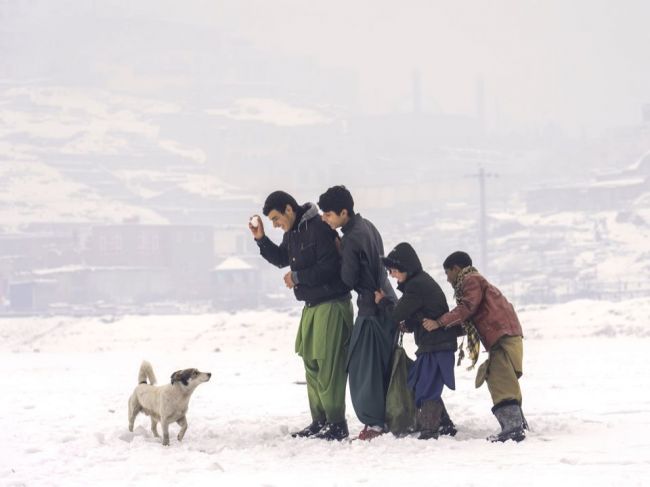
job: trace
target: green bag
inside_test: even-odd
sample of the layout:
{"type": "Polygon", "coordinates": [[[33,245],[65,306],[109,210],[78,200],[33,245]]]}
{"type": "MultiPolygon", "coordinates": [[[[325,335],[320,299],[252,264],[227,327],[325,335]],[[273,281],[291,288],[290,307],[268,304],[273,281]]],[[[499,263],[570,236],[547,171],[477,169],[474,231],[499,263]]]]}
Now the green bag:
{"type": "Polygon", "coordinates": [[[403,333],[400,333],[399,340],[393,353],[391,373],[386,398],[386,405],[385,418],[388,430],[397,436],[405,435],[415,430],[415,417],[416,411],[414,393],[409,386],[407,382],[408,374],[410,368],[414,362],[408,356],[402,345],[402,339],[403,333]]]}

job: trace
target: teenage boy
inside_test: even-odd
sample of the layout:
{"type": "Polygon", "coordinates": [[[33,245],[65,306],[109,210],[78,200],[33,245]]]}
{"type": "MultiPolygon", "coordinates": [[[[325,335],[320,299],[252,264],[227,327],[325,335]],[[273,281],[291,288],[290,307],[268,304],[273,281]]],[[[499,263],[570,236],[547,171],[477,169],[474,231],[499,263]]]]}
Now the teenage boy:
{"type": "Polygon", "coordinates": [[[295,352],[302,357],[305,369],[308,397],[312,420],[311,424],[291,435],[295,437],[313,437],[328,440],[341,440],[349,436],[345,413],[346,371],[347,346],[351,333],[353,314],[349,289],[340,279],[340,258],[337,246],[338,234],[322,221],[315,205],[309,203],[299,206],[292,196],[282,191],[275,191],[266,198],[263,211],[275,228],[281,228],[284,232],[281,244],[276,246],[265,234],[263,225],[257,214],[250,219],[249,227],[264,259],[280,268],[290,266],[290,271],[284,275],[285,285],[294,291],[296,299],[304,303],[295,345],[295,352]]]}
{"type": "Polygon", "coordinates": [[[385,402],[389,367],[393,349],[396,329],[389,313],[375,303],[375,291],[382,290],[389,301],[396,302],[396,295],[388,281],[386,270],[381,260],[384,253],[382,238],[373,224],[354,211],[354,203],[351,193],[343,186],[333,186],[320,196],[318,204],[323,212],[322,218],[333,229],[341,228],[343,235],[341,242],[341,278],[346,285],[357,292],[358,315],[354,323],[349,349],[348,368],[351,400],[357,417],[364,426],[357,438],[364,440],[370,440],[384,433],[385,423],[385,402]]]}

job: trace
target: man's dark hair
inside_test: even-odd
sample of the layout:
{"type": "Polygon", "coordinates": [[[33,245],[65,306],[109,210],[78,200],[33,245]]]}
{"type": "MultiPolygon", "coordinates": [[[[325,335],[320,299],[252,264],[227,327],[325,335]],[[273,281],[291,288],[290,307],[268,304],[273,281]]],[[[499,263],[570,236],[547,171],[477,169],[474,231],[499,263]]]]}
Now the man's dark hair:
{"type": "Polygon", "coordinates": [[[294,212],[298,212],[299,205],[293,197],[284,191],[275,191],[266,198],[263,209],[263,215],[268,216],[272,209],[284,214],[287,205],[291,206],[294,212]]]}
{"type": "Polygon", "coordinates": [[[338,216],[345,208],[347,211],[349,216],[354,216],[354,200],[349,190],[343,185],[331,187],[324,193],[319,196],[318,205],[323,212],[334,211],[338,216]]]}
{"type": "Polygon", "coordinates": [[[443,264],[443,269],[450,269],[456,265],[462,268],[472,265],[472,260],[470,256],[466,252],[460,251],[456,251],[449,255],[445,260],[443,264]]]}

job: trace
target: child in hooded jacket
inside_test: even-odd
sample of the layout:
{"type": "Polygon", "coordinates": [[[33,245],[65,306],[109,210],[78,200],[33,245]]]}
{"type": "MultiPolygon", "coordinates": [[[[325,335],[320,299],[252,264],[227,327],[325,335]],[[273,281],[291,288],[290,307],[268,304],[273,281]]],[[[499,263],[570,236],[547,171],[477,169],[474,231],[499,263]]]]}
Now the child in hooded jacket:
{"type": "MultiPolygon", "coordinates": [[[[439,434],[456,435],[456,429],[447,412],[441,396],[444,386],[455,391],[454,362],[454,354],[457,348],[457,329],[439,329],[429,332],[422,325],[423,318],[436,319],[449,311],[445,295],[435,280],[423,270],[421,263],[414,249],[410,244],[404,242],[397,245],[387,256],[381,260],[398,283],[397,289],[403,293],[392,311],[392,319],[399,324],[402,331],[413,332],[417,349],[415,362],[409,372],[408,381],[410,387],[414,390],[417,412],[417,425],[421,432],[419,439],[438,438],[439,434]]],[[[375,293],[375,300],[382,305],[390,305],[379,291],[375,293]]]]}

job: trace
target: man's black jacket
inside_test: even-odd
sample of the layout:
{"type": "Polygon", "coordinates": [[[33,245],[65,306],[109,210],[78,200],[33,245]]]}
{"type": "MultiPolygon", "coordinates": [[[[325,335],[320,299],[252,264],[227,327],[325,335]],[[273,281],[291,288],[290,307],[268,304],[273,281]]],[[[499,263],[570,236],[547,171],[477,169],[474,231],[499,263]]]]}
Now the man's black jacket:
{"type": "Polygon", "coordinates": [[[292,229],[285,233],[279,246],[274,243],[266,236],[257,241],[262,257],[272,264],[280,268],[290,266],[295,281],[294,293],[297,300],[304,301],[307,306],[313,306],[322,302],[350,297],[349,289],[342,281],[340,277],[340,257],[336,243],[338,237],[337,233],[321,220],[316,207],[312,203],[307,203],[298,209],[296,220],[292,229]]]}

